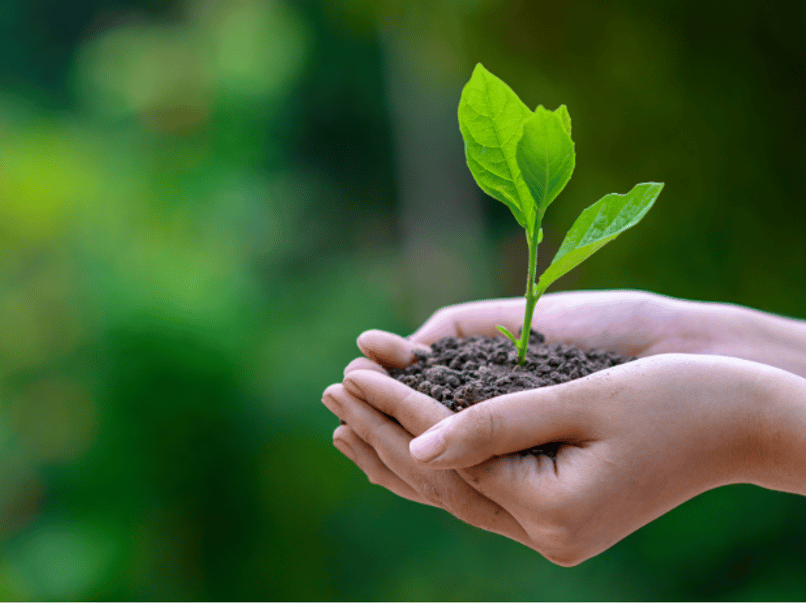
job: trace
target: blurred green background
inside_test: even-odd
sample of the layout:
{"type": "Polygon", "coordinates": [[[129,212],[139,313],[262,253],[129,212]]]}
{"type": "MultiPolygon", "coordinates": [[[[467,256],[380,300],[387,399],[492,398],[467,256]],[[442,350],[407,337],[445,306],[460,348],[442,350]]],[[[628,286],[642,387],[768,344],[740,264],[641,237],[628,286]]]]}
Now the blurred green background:
{"type": "Polygon", "coordinates": [[[0,14],[0,599],[199,600],[752,600],[806,598],[806,499],[749,486],[730,486],[699,496],[576,568],[559,568],[521,545],[463,524],[441,511],[410,503],[374,486],[330,445],[336,420],[320,403],[321,393],[358,353],[355,336],[371,327],[409,334],[440,306],[481,298],[522,295],[527,251],[522,233],[504,205],[480,194],[466,167],[455,113],[461,88],[478,60],[512,86],[529,106],[568,104],[573,120],[578,162],[574,178],[546,218],[542,260],[550,259],[578,211],[610,191],[625,192],[638,181],[663,180],[667,186],[648,218],[553,288],[640,288],[678,297],[732,302],[806,318],[805,183],[806,4],[737,3],[727,10],[696,0],[663,3],[607,2],[293,0],[77,0],[4,0],[0,14]]]}

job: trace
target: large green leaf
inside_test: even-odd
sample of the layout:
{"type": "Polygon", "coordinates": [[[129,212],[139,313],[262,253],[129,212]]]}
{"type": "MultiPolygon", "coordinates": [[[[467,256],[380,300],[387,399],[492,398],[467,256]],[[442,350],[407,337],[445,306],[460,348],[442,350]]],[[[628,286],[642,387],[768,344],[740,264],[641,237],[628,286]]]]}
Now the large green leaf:
{"type": "Polygon", "coordinates": [[[517,146],[516,159],[524,180],[536,205],[533,214],[527,213],[527,224],[533,226],[535,221],[540,222],[547,207],[563,189],[571,177],[575,164],[574,144],[570,136],[570,117],[567,110],[556,113],[546,110],[541,104],[523,126],[523,134],[517,146]]]}
{"type": "Polygon", "coordinates": [[[468,165],[477,183],[485,193],[506,204],[522,226],[527,227],[527,214],[533,205],[528,189],[523,181],[515,156],[518,140],[523,123],[533,114],[508,85],[488,71],[479,63],[475,68],[470,79],[463,89],[458,110],[459,125],[465,142],[465,152],[468,165]]]}
{"type": "Polygon", "coordinates": [[[536,290],[541,294],[554,281],[578,265],[625,230],[637,224],[645,215],[654,203],[665,184],[648,182],[639,184],[626,194],[609,194],[583,211],[571,227],[550,266],[540,277],[536,290]]]}

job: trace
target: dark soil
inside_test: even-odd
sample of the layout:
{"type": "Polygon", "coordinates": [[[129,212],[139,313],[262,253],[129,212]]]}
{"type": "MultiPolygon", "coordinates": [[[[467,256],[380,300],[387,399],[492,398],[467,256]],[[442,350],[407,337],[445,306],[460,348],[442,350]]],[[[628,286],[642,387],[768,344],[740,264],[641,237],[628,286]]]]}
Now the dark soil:
{"type": "MultiPolygon", "coordinates": [[[[390,375],[401,382],[439,401],[453,411],[459,411],[484,400],[509,393],[567,382],[610,367],[634,360],[609,351],[594,349],[586,351],[566,344],[546,344],[544,335],[531,330],[525,363],[522,367],[517,364],[517,352],[513,344],[502,336],[494,338],[479,336],[458,338],[445,337],[432,344],[432,353],[416,353],[416,362],[402,369],[386,368],[390,375]]],[[[522,454],[546,454],[553,459],[561,443],[551,443],[525,450],[522,454]]]]}

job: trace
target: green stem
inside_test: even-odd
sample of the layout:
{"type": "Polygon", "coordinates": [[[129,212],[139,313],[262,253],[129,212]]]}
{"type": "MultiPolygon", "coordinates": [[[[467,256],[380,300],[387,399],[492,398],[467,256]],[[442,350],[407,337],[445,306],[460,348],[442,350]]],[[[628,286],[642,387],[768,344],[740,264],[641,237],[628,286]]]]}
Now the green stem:
{"type": "Polygon", "coordinates": [[[536,292],[534,287],[536,270],[539,227],[534,229],[534,242],[527,232],[527,241],[529,256],[529,264],[526,293],[526,305],[523,326],[519,342],[518,349],[519,356],[518,361],[518,365],[524,365],[530,333],[532,317],[536,303],[542,293],[536,292]]]}

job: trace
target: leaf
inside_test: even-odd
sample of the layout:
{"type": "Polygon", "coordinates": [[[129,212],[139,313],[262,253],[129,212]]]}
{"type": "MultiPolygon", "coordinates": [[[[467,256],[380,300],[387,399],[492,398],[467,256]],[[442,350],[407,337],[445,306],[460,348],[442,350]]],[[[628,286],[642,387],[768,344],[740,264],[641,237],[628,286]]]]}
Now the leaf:
{"type": "Polygon", "coordinates": [[[497,324],[496,328],[505,336],[511,340],[516,347],[520,345],[520,341],[506,328],[497,324]]]}
{"type": "Polygon", "coordinates": [[[567,108],[564,104],[555,109],[554,113],[560,117],[565,131],[570,137],[572,135],[571,128],[571,119],[567,108]]]}
{"type": "Polygon", "coordinates": [[[548,269],[542,274],[535,288],[535,293],[542,293],[552,283],[585,260],[607,243],[611,241],[621,233],[639,222],[652,206],[663,188],[665,183],[649,183],[636,184],[631,191],[625,194],[608,194],[582,212],[572,226],[548,269]]]}
{"type": "Polygon", "coordinates": [[[527,212],[527,224],[534,227],[535,221],[539,224],[546,209],[562,190],[570,179],[575,165],[574,143],[565,128],[562,116],[539,105],[534,114],[523,126],[523,134],[517,146],[516,158],[526,184],[535,203],[535,207],[532,213],[527,212]]]}
{"type": "Polygon", "coordinates": [[[506,204],[520,224],[526,228],[527,211],[533,204],[528,189],[523,181],[515,156],[518,140],[523,123],[533,114],[508,85],[488,71],[479,63],[475,68],[470,79],[463,89],[458,110],[459,125],[465,142],[465,153],[468,165],[479,187],[492,197],[506,204]]]}

